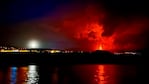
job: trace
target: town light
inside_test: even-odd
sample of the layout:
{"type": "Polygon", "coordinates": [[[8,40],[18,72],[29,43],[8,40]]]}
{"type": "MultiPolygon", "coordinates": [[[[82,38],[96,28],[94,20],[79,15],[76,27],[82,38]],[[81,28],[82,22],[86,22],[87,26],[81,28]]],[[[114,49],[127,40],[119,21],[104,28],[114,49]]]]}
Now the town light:
{"type": "Polygon", "coordinates": [[[28,47],[29,48],[39,48],[40,46],[39,42],[35,40],[31,40],[30,42],[29,40],[28,47]]]}

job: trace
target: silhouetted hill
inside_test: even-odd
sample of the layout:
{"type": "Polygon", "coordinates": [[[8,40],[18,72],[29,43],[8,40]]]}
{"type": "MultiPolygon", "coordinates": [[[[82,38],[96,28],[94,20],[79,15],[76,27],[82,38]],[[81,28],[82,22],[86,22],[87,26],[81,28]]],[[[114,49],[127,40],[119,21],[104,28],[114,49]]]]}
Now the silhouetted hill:
{"type": "Polygon", "coordinates": [[[103,50],[97,50],[91,53],[94,55],[98,55],[105,56],[111,56],[115,55],[111,52],[103,50]]]}
{"type": "Polygon", "coordinates": [[[17,53],[19,52],[11,53],[0,53],[0,65],[27,65],[33,63],[41,65],[52,65],[71,64],[98,64],[103,63],[108,64],[106,63],[113,64],[122,64],[120,63],[129,64],[142,63],[143,59],[143,56],[130,54],[115,55],[110,52],[106,51],[94,51],[96,52],[88,53],[90,52],[82,53],[28,53],[17,53]]]}

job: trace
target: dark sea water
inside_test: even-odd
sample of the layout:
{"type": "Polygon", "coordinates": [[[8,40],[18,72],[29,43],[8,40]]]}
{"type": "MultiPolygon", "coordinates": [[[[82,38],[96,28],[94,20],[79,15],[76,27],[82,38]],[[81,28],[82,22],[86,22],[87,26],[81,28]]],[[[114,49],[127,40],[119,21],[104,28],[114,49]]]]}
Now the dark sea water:
{"type": "Polygon", "coordinates": [[[22,66],[16,67],[15,66],[3,67],[0,68],[0,84],[136,84],[138,81],[137,73],[138,71],[137,65],[129,65],[103,64],[84,64],[80,65],[64,66],[46,66],[46,68],[35,65],[22,66]]]}

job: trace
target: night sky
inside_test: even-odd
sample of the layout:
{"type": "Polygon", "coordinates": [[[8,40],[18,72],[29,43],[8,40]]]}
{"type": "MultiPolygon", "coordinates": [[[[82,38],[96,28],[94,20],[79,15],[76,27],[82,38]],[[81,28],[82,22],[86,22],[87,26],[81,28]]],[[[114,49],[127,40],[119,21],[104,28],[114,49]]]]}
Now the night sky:
{"type": "MultiPolygon", "coordinates": [[[[95,0],[56,0],[17,0],[9,1],[11,0],[0,1],[1,8],[0,19],[0,45],[10,45],[18,47],[26,47],[27,42],[32,39],[38,40],[41,44],[41,48],[56,48],[61,49],[68,48],[87,49],[92,50],[96,40],[100,41],[100,35],[103,41],[103,39],[109,42],[102,41],[107,45],[114,46],[114,49],[132,49],[136,48],[140,49],[148,47],[149,21],[149,6],[146,0],[141,0],[101,0],[103,1],[95,0]],[[103,25],[103,31],[99,36],[99,32],[94,32],[93,28],[96,24],[103,25]],[[89,29],[86,28],[86,25],[90,25],[89,29]],[[87,35],[84,34],[85,31],[88,31],[87,35]],[[112,41],[108,40],[112,37],[112,41]],[[79,37],[77,36],[79,33],[79,37]]],[[[110,48],[104,47],[107,49],[112,49],[110,48]]],[[[96,31],[99,29],[95,28],[96,31]]]]}

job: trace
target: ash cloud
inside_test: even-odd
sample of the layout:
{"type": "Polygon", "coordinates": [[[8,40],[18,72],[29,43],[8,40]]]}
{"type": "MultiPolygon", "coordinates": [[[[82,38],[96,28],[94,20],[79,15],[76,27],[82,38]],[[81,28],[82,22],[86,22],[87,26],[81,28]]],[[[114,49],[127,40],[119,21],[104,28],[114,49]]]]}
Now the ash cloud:
{"type": "Polygon", "coordinates": [[[65,13],[65,17],[60,18],[55,21],[54,24],[59,24],[58,28],[59,32],[75,42],[76,43],[75,45],[78,49],[82,49],[82,50],[86,49],[90,50],[94,50],[96,45],[98,45],[98,43],[102,43],[105,44],[105,49],[112,50],[127,50],[140,49],[144,47],[145,47],[146,43],[147,36],[144,36],[144,33],[148,31],[148,22],[149,22],[148,18],[143,17],[139,16],[130,16],[126,18],[124,16],[120,16],[114,17],[115,16],[110,16],[110,14],[105,14],[108,13],[101,5],[100,7],[92,4],[87,4],[82,7],[83,6],[78,7],[80,8],[72,11],[74,12],[69,12],[65,13]]]}
{"type": "MultiPolygon", "coordinates": [[[[106,11],[103,6],[98,4],[88,3],[82,4],[77,3],[73,3],[73,4],[62,5],[57,7],[57,8],[54,12],[47,14],[47,16],[38,19],[38,20],[28,22],[27,21],[25,25],[31,25],[32,27],[31,29],[27,29],[27,30],[31,30],[33,28],[36,28],[34,34],[38,35],[40,31],[40,36],[41,38],[46,40],[47,44],[51,42],[52,42],[50,46],[48,47],[55,46],[57,47],[55,48],[60,48],[60,49],[65,46],[65,48],[75,49],[80,50],[96,50],[99,44],[103,44],[104,49],[111,50],[124,50],[139,49],[144,47],[147,43],[146,39],[148,38],[147,36],[148,34],[149,28],[148,22],[149,22],[148,18],[137,16],[133,17],[131,16],[126,18],[122,16],[110,16],[110,14],[107,9],[106,11]]],[[[23,30],[26,28],[23,28],[24,24],[18,27],[23,30]]]]}

